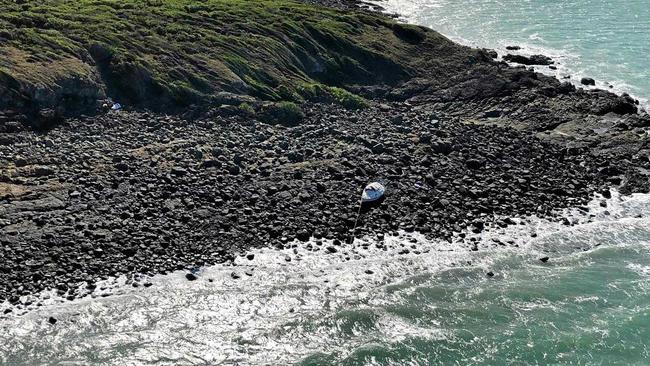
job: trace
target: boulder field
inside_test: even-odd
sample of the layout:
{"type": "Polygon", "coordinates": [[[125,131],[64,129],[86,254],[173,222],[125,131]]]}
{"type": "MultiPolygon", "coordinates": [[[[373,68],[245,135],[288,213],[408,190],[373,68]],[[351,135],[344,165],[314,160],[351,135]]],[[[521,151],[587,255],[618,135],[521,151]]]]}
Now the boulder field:
{"type": "MultiPolygon", "coordinates": [[[[338,252],[337,246],[355,236],[372,236],[381,245],[383,235],[397,230],[418,231],[435,240],[456,240],[469,251],[478,249],[470,237],[463,241],[463,232],[480,232],[514,223],[508,217],[540,216],[571,225],[571,220],[560,215],[562,208],[582,206],[597,195],[607,197],[611,186],[625,193],[650,191],[650,119],[633,98],[595,89],[584,90],[523,67],[513,67],[493,59],[488,51],[457,46],[430,30],[399,24],[373,12],[348,9],[350,2],[333,2],[326,16],[335,18],[345,11],[354,12],[355,21],[367,22],[360,37],[376,50],[345,55],[331,38],[320,39],[329,55],[337,55],[340,76],[360,66],[368,74],[355,80],[340,80],[323,75],[307,74],[284,63],[277,70],[291,70],[282,80],[305,77],[291,88],[256,83],[257,88],[273,94],[237,93],[212,79],[203,93],[217,98],[197,99],[195,104],[157,112],[136,98],[116,112],[96,109],[48,118],[47,129],[34,122],[34,110],[15,103],[12,94],[30,98],[29,79],[14,73],[10,81],[19,88],[5,87],[5,108],[0,111],[0,301],[27,306],[26,296],[50,288],[70,300],[93,291],[98,280],[117,275],[152,274],[229,261],[255,247],[270,246],[281,248],[314,238],[313,251],[338,252]],[[383,180],[388,192],[383,203],[362,213],[357,230],[353,230],[362,187],[374,180],[383,180]],[[389,58],[371,58],[382,46],[368,36],[374,28],[391,39],[389,58]],[[373,72],[401,71],[395,79],[386,74],[372,81],[373,72]],[[397,54],[406,59],[391,64],[397,54]]],[[[128,96],[128,90],[106,84],[91,57],[75,72],[98,72],[98,86],[128,96]]],[[[36,108],[39,115],[63,105],[56,95],[29,104],[54,103],[36,108]]],[[[123,8],[121,22],[139,9],[123,8]]],[[[25,62],[26,48],[10,62],[25,62]]],[[[194,9],[196,16],[209,17],[209,9],[194,9]]],[[[353,40],[352,30],[337,39],[353,40]]],[[[85,33],[78,30],[80,52],[85,33]]],[[[15,30],[0,36],[17,39],[15,30]]],[[[11,47],[22,49],[23,37],[11,47]]]]}

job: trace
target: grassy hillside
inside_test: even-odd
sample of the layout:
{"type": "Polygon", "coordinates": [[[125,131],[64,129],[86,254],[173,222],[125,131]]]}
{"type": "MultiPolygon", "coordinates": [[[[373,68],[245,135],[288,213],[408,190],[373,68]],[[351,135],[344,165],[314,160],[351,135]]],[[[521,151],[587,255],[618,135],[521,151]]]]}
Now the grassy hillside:
{"type": "Polygon", "coordinates": [[[406,79],[423,67],[450,71],[446,60],[471,51],[455,45],[433,31],[418,27],[399,24],[384,16],[361,12],[345,12],[284,0],[43,0],[26,1],[0,0],[0,108],[63,108],[73,106],[93,105],[98,98],[109,95],[127,104],[157,109],[165,109],[203,102],[223,102],[224,96],[218,92],[244,94],[267,100],[299,100],[317,85],[335,86],[393,84],[406,79]]]}

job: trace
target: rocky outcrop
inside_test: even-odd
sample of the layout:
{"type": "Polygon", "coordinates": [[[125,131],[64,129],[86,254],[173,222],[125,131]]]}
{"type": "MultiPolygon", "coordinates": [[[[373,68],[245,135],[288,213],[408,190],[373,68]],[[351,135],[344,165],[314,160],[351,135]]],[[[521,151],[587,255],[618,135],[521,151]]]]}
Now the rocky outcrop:
{"type": "Polygon", "coordinates": [[[503,60],[510,62],[517,63],[525,65],[550,65],[555,62],[549,57],[544,55],[533,55],[528,57],[521,55],[508,54],[503,57],[503,60]]]}
{"type": "MultiPolygon", "coordinates": [[[[371,22],[380,40],[395,42],[396,48],[383,53],[356,49],[356,44],[314,27],[290,41],[298,44],[282,62],[297,62],[298,81],[333,82],[350,74],[357,78],[347,88],[368,101],[339,88],[305,85],[295,90],[276,83],[271,74],[255,75],[266,81],[255,85],[271,99],[296,99],[292,102],[260,102],[260,95],[242,95],[256,80],[239,76],[211,91],[204,109],[188,107],[173,115],[139,111],[104,111],[96,116],[61,118],[56,101],[79,98],[82,105],[118,89],[134,101],[156,95],[163,104],[171,95],[192,102],[197,95],[182,82],[173,89],[157,90],[161,85],[149,66],[114,57],[110,48],[94,46],[76,70],[88,77],[76,83],[55,77],[42,93],[23,85],[27,77],[5,72],[0,97],[35,108],[46,120],[58,119],[59,127],[41,134],[23,128],[35,119],[19,110],[0,110],[0,298],[19,304],[20,297],[50,287],[71,300],[93,291],[98,278],[122,274],[159,273],[231,260],[253,246],[286,247],[294,240],[332,238],[332,246],[316,240],[311,249],[334,253],[344,250],[336,244],[355,235],[375,235],[397,230],[418,231],[433,238],[448,240],[467,228],[476,233],[509,224],[494,217],[535,215],[558,220],[557,209],[584,204],[596,192],[606,194],[612,185],[626,193],[650,191],[649,115],[638,113],[634,99],[595,89],[584,90],[528,69],[494,61],[488,51],[464,48],[427,29],[396,24],[381,16],[354,13],[353,18],[371,22]],[[385,202],[363,214],[357,230],[353,230],[360,191],[370,180],[385,179],[388,191],[385,202]],[[324,54],[334,55],[335,62],[326,64],[324,54]],[[78,95],[65,92],[78,87],[78,95]]],[[[169,69],[169,75],[184,80],[183,70],[169,69]]],[[[203,70],[208,73],[224,65],[205,64],[203,70]]],[[[470,240],[460,244],[471,250],[479,250],[470,240]]],[[[251,71],[244,62],[236,69],[251,71]]]]}

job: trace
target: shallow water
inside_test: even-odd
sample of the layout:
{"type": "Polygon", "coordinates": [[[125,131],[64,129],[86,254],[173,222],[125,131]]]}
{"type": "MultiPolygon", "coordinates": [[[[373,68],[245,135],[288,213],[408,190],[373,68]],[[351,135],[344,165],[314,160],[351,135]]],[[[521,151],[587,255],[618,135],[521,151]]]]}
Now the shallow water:
{"type": "Polygon", "coordinates": [[[538,1],[504,0],[387,0],[376,2],[390,12],[400,14],[406,21],[430,27],[461,43],[471,46],[497,49],[501,55],[507,52],[505,46],[516,45],[523,47],[521,54],[544,53],[559,62],[557,73],[545,67],[537,67],[541,71],[554,74],[561,78],[570,74],[572,80],[579,83],[580,79],[585,76],[596,79],[597,87],[607,89],[612,85],[614,91],[630,93],[639,99],[647,109],[650,96],[650,63],[647,56],[650,52],[650,0],[613,1],[609,0],[542,0],[538,1]]]}
{"type": "MultiPolygon", "coordinates": [[[[197,281],[188,282],[181,273],[151,278],[152,288],[117,286],[112,297],[53,303],[19,316],[0,318],[0,364],[121,365],[277,365],[294,364],[303,365],[558,364],[649,364],[650,356],[650,195],[619,197],[616,193],[605,210],[595,199],[588,214],[574,211],[574,227],[532,218],[528,222],[480,235],[479,251],[471,252],[466,245],[427,241],[415,234],[356,242],[353,246],[338,247],[338,253],[327,254],[325,249],[310,251],[302,244],[291,250],[256,250],[254,259],[238,258],[236,266],[215,266],[202,270],[197,281]],[[47,322],[51,315],[59,320],[54,326],[47,322]],[[551,257],[546,264],[538,260],[545,256],[551,257]],[[396,254],[409,247],[409,254],[396,254]],[[232,279],[233,271],[242,278],[232,279]]],[[[311,242],[313,247],[324,248],[332,244],[311,242]]]]}

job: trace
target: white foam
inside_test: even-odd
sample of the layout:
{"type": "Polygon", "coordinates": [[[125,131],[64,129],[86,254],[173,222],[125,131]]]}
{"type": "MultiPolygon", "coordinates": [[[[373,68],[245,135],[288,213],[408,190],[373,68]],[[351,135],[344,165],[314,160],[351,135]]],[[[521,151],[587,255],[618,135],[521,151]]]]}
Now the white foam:
{"type": "MultiPolygon", "coordinates": [[[[502,228],[492,228],[481,234],[464,233],[468,236],[464,241],[459,235],[452,243],[428,240],[418,233],[387,236],[381,241],[368,238],[355,240],[352,245],[335,246],[332,242],[315,240],[282,250],[260,249],[252,251],[253,260],[238,257],[233,265],[218,265],[202,269],[196,282],[188,282],[182,272],[151,278],[152,288],[133,288],[117,280],[116,295],[106,298],[87,298],[65,303],[52,303],[21,316],[0,320],[0,342],[24,338],[39,334],[52,350],[63,354],[105,351],[108,364],[168,360],[172,363],[204,362],[208,363],[231,362],[246,364],[287,364],[321,351],[334,353],[343,358],[354,350],[374,344],[387,344],[408,338],[435,340],[453,336],[435,323],[412,322],[385,309],[401,306],[400,301],[448,277],[454,281],[468,281],[468,296],[482,296],[483,287],[471,285],[476,281],[488,281],[485,272],[494,270],[497,276],[509,276],[507,266],[526,262],[532,265],[541,265],[538,258],[551,250],[554,263],[579,261],[582,254],[601,249],[588,238],[611,235],[611,245],[626,244],[624,231],[650,228],[650,195],[622,196],[613,191],[606,208],[599,205],[604,198],[597,196],[585,210],[567,210],[566,215],[577,225],[567,226],[557,222],[531,217],[516,221],[521,223],[502,228]],[[59,334],[50,332],[46,320],[50,315],[56,316],[66,331],[59,334]],[[117,362],[110,361],[110,350],[116,347],[128,347],[117,362]],[[67,337],[77,334],[88,338],[71,349],[67,337]],[[584,248],[563,248],[562,243],[577,241],[586,243],[584,248]],[[471,251],[467,239],[473,236],[478,243],[479,251],[471,251]],[[492,239],[511,240],[508,245],[498,245],[492,239]],[[330,246],[337,249],[337,253],[327,253],[330,246]],[[173,344],[170,348],[147,346],[173,344]],[[242,277],[233,280],[232,272],[242,277]]],[[[551,306],[547,301],[511,302],[512,308],[523,313],[551,306]]],[[[565,268],[554,268],[552,275],[559,276],[565,268]]],[[[634,269],[646,274],[647,266],[634,269]]],[[[579,302],[593,301],[587,298],[575,300],[579,302]]],[[[0,354],[10,351],[0,346],[0,354]]]]}

